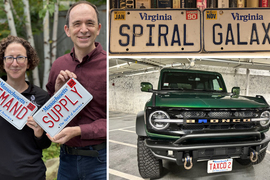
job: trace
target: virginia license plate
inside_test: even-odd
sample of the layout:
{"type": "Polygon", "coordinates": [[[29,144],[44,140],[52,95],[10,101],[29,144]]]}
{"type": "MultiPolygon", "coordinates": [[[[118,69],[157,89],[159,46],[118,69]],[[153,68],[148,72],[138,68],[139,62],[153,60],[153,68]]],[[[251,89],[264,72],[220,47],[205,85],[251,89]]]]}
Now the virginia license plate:
{"type": "Polygon", "coordinates": [[[270,51],[270,18],[269,14],[270,12],[270,8],[254,8],[250,9],[246,8],[232,8],[230,9],[205,9],[203,12],[203,18],[204,50],[207,52],[251,52],[270,51]]]}
{"type": "Polygon", "coordinates": [[[233,159],[220,159],[218,160],[210,160],[208,161],[208,165],[207,172],[209,173],[213,173],[222,172],[231,171],[232,169],[233,159]]]}
{"type": "Polygon", "coordinates": [[[24,127],[27,121],[28,116],[32,116],[37,109],[37,106],[35,105],[30,101],[10,86],[3,80],[0,77],[0,114],[1,116],[15,127],[20,130],[24,127]]]}
{"type": "Polygon", "coordinates": [[[59,133],[70,121],[92,100],[93,96],[75,79],[71,79],[52,97],[51,97],[49,101],[41,108],[39,110],[33,117],[36,122],[52,137],[59,133]]]}
{"type": "Polygon", "coordinates": [[[201,11],[197,9],[148,9],[144,10],[138,9],[113,9],[110,13],[110,29],[109,50],[111,54],[145,53],[174,53],[201,52],[201,11]]]}

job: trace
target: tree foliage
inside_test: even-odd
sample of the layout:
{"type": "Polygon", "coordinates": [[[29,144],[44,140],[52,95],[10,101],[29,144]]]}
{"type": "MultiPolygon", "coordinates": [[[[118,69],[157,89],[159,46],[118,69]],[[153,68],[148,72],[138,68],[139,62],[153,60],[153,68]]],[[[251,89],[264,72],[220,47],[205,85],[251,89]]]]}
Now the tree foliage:
{"type": "MultiPolygon", "coordinates": [[[[53,16],[55,0],[49,0],[49,4],[47,6],[43,7],[43,0],[29,0],[30,12],[31,18],[31,22],[33,34],[37,34],[42,32],[43,30],[43,19],[47,10],[50,12],[50,16],[53,16]]],[[[12,0],[13,10],[12,10],[18,36],[21,37],[26,38],[26,32],[24,22],[25,24],[24,10],[24,6],[22,1],[20,0],[12,0]]],[[[4,9],[4,5],[3,0],[0,0],[0,40],[5,37],[7,37],[10,33],[7,21],[6,14],[4,9]]],[[[101,5],[106,4],[106,0],[87,0],[90,2],[96,5],[101,5]]],[[[70,1],[60,0],[60,4],[63,4],[63,2],[67,2],[64,4],[71,4],[80,0],[70,1]]],[[[68,10],[69,6],[62,5],[59,7],[59,11],[68,10]]]]}

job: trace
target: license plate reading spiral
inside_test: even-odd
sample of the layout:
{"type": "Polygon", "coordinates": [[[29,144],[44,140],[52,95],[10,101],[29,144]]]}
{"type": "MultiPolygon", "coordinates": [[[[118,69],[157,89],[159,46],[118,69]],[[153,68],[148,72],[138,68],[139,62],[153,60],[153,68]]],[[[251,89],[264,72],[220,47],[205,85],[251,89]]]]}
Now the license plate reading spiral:
{"type": "Polygon", "coordinates": [[[70,121],[92,100],[93,96],[75,79],[70,79],[54,96],[50,98],[50,99],[33,117],[36,122],[52,137],[59,133],[70,121]]]}
{"type": "Polygon", "coordinates": [[[220,159],[218,160],[210,160],[208,161],[208,165],[207,172],[210,173],[224,172],[228,171],[232,171],[232,169],[233,159],[220,159]]]}
{"type": "Polygon", "coordinates": [[[15,127],[20,130],[24,127],[27,121],[28,116],[32,116],[37,109],[37,106],[32,103],[26,98],[9,85],[3,80],[0,77],[0,114],[1,116],[15,127]]]}

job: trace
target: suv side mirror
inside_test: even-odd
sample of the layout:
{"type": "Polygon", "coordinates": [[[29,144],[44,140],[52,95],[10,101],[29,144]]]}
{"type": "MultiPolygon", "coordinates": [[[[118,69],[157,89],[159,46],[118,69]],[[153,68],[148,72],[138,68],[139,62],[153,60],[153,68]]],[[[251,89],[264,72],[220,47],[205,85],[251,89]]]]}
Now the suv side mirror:
{"type": "Polygon", "coordinates": [[[235,96],[239,96],[240,94],[240,87],[233,87],[231,93],[232,91],[232,95],[235,96]]]}
{"type": "Polygon", "coordinates": [[[151,83],[147,82],[141,82],[141,91],[146,92],[151,92],[153,89],[153,85],[151,83]]]}

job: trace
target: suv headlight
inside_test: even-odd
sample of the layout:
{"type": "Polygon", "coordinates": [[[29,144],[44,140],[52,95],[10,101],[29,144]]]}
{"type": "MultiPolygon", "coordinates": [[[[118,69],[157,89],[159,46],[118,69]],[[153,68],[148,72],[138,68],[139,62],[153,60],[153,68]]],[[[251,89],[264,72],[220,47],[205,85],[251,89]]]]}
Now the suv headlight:
{"type": "Polygon", "coordinates": [[[266,111],[262,112],[262,113],[260,117],[263,118],[268,118],[268,120],[266,120],[260,121],[260,125],[264,127],[268,125],[270,122],[269,120],[270,116],[270,112],[269,111],[266,111]]]}
{"type": "Polygon", "coordinates": [[[154,121],[157,120],[170,119],[169,115],[163,111],[156,111],[152,113],[151,113],[149,117],[149,121],[151,126],[155,129],[160,130],[166,129],[169,125],[169,123],[159,122],[154,121]]]}

